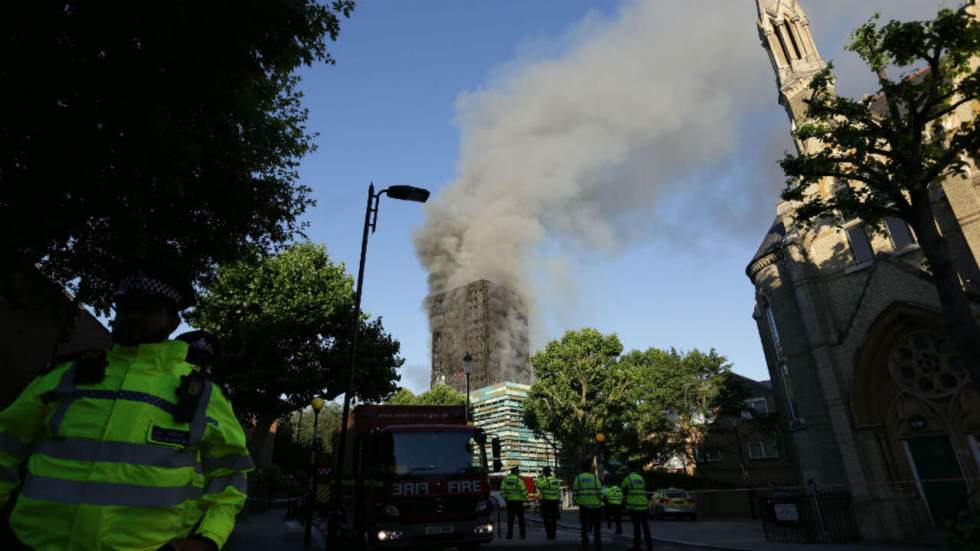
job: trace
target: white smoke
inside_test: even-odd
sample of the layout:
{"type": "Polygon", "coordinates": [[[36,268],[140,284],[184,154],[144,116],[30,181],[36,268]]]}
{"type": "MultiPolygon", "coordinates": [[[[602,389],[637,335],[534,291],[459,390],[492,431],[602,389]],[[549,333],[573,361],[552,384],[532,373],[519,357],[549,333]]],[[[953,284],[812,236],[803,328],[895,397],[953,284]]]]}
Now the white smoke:
{"type": "MultiPolygon", "coordinates": [[[[614,253],[639,220],[642,233],[657,225],[641,219],[659,195],[683,185],[710,188],[710,182],[691,182],[691,175],[706,175],[742,146],[743,133],[740,124],[746,113],[775,102],[773,78],[755,28],[755,8],[751,1],[692,2],[688,0],[626,1],[612,18],[591,14],[564,38],[558,55],[520,60],[509,66],[486,88],[461,94],[456,105],[462,140],[457,176],[426,209],[426,224],[414,235],[418,255],[429,272],[430,294],[440,293],[482,278],[515,289],[533,309],[529,267],[536,255],[535,246],[546,237],[614,253]]],[[[771,216],[774,199],[764,204],[766,216],[771,216]]]]}

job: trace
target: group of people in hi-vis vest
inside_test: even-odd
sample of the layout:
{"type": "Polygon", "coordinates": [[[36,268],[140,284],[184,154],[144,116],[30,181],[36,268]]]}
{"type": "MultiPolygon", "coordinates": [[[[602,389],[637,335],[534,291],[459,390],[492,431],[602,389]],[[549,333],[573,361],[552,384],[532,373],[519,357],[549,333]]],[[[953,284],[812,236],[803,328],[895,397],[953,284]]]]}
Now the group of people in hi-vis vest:
{"type": "MultiPolygon", "coordinates": [[[[644,540],[647,549],[652,549],[652,540],[649,525],[649,506],[644,478],[639,474],[640,466],[638,462],[629,462],[629,474],[617,484],[607,477],[605,486],[594,473],[591,460],[582,464],[580,473],[575,478],[572,485],[573,503],[578,506],[582,544],[585,548],[589,543],[589,532],[593,534],[594,548],[601,549],[601,528],[603,512],[607,512],[607,522],[610,530],[615,520],[617,535],[622,533],[621,517],[623,508],[627,510],[633,526],[633,550],[640,550],[644,540]]],[[[526,535],[524,504],[528,497],[528,492],[518,468],[514,467],[501,482],[501,493],[507,509],[507,539],[513,539],[514,521],[518,521],[520,538],[524,539],[526,535]]],[[[536,481],[542,518],[548,540],[556,540],[557,524],[561,507],[561,481],[553,475],[550,467],[545,467],[536,481]]]]}
{"type": "Polygon", "coordinates": [[[624,503],[633,526],[633,550],[641,550],[641,541],[645,541],[647,549],[652,549],[652,540],[649,525],[649,506],[644,478],[639,474],[640,464],[632,460],[629,464],[630,473],[617,486],[607,479],[605,486],[601,483],[599,477],[594,474],[591,460],[581,465],[581,473],[576,476],[573,483],[573,501],[579,508],[579,515],[582,546],[586,547],[589,542],[589,532],[593,533],[593,544],[595,549],[601,549],[601,530],[604,505],[607,513],[608,528],[612,528],[612,520],[616,521],[617,533],[622,533],[620,517],[624,503]]]}

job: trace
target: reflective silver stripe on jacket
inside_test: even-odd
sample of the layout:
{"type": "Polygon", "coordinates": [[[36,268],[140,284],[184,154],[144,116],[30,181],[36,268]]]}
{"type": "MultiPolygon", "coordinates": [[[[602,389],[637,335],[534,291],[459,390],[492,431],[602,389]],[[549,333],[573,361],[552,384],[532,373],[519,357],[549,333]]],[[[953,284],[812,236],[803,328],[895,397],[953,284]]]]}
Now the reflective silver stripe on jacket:
{"type": "Polygon", "coordinates": [[[176,410],[176,404],[154,395],[145,392],[128,390],[120,390],[116,391],[105,389],[75,389],[72,393],[73,398],[81,398],[131,401],[143,403],[156,407],[167,413],[173,415],[176,410]]]}
{"type": "Polygon", "coordinates": [[[204,494],[218,493],[222,492],[228,487],[234,487],[243,493],[247,493],[246,479],[244,473],[237,473],[232,475],[215,478],[208,481],[204,494]]]}
{"type": "Polygon", "coordinates": [[[29,498],[74,505],[80,504],[133,507],[168,508],[177,506],[188,500],[197,499],[202,495],[202,489],[193,485],[173,487],[156,487],[117,483],[67,480],[28,474],[23,486],[22,495],[29,498]]]}
{"type": "Polygon", "coordinates": [[[169,468],[194,467],[197,472],[203,472],[197,460],[197,450],[193,448],[189,449],[177,449],[155,445],[113,441],[102,441],[78,438],[64,438],[44,441],[37,448],[35,452],[55,458],[82,461],[121,463],[169,468]]]}
{"type": "Polygon", "coordinates": [[[205,473],[209,473],[219,469],[244,470],[252,469],[254,466],[252,459],[247,455],[231,455],[214,458],[207,457],[203,458],[203,468],[205,473]]]}
{"type": "Polygon", "coordinates": [[[195,413],[190,423],[190,446],[194,446],[200,443],[203,437],[206,428],[207,420],[206,411],[208,406],[213,385],[210,381],[205,380],[199,399],[195,413]]]}
{"type": "Polygon", "coordinates": [[[0,432],[0,452],[10,455],[18,459],[25,459],[30,452],[29,444],[11,435],[0,432]]]}

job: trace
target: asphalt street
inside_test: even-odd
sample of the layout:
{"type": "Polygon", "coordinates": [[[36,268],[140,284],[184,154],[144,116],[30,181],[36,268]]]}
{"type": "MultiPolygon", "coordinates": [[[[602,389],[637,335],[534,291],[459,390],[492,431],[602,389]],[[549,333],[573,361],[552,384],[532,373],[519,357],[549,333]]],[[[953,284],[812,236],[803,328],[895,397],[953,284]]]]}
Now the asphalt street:
{"type": "MultiPolygon", "coordinates": [[[[480,547],[489,551],[499,549],[517,549],[525,551],[568,551],[582,549],[580,542],[580,535],[578,531],[559,528],[556,541],[546,541],[543,528],[540,524],[532,522],[527,524],[527,538],[523,540],[519,539],[516,527],[514,539],[498,538],[493,543],[480,547]]],[[[611,533],[604,532],[602,549],[621,551],[631,549],[631,537],[617,536],[611,533]]],[[[700,547],[684,546],[662,543],[654,541],[654,549],[658,551],[696,551],[710,549],[700,547]]],[[[587,549],[594,549],[591,545],[587,549]]]]}

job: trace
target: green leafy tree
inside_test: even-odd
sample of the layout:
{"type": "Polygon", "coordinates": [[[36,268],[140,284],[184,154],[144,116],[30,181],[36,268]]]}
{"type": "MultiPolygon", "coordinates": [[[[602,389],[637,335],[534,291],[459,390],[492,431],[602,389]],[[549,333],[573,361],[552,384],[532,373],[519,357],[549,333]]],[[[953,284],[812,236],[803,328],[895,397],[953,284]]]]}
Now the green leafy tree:
{"type": "Polygon", "coordinates": [[[645,351],[634,351],[624,356],[621,361],[632,382],[630,386],[630,401],[633,405],[633,414],[630,420],[634,445],[645,458],[659,458],[665,460],[679,453],[687,464],[695,464],[698,460],[696,451],[716,427],[724,411],[740,411],[741,400],[736,387],[730,384],[730,363],[713,349],[706,353],[695,349],[687,352],[651,348],[645,351]]]}
{"type": "MultiPolygon", "coordinates": [[[[280,466],[283,471],[291,473],[303,473],[308,472],[312,455],[312,440],[314,417],[313,409],[308,407],[291,413],[278,425],[274,452],[274,462],[280,466]]],[[[327,403],[320,413],[317,425],[317,433],[318,453],[320,458],[325,458],[332,450],[333,437],[334,431],[340,427],[342,409],[337,403],[327,403]]]]}
{"type": "MultiPolygon", "coordinates": [[[[346,274],[342,265],[331,262],[323,245],[297,243],[274,256],[257,256],[221,267],[189,318],[190,322],[217,335],[220,340],[220,352],[215,365],[216,375],[231,387],[236,412],[245,420],[256,425],[255,434],[265,434],[271,423],[307,406],[314,396],[336,397],[346,385],[350,364],[349,345],[353,304],[352,278],[346,274]]],[[[360,400],[380,400],[392,393],[399,378],[395,370],[405,361],[398,356],[400,344],[385,332],[380,319],[372,321],[361,320],[357,369],[354,388],[355,397],[360,400]]]]}
{"type": "Polygon", "coordinates": [[[435,386],[430,390],[417,395],[405,388],[400,388],[385,401],[385,404],[392,405],[465,405],[466,401],[465,395],[448,386],[449,385],[440,384],[435,386]]]}
{"type": "Polygon", "coordinates": [[[975,103],[980,99],[980,29],[973,0],[969,9],[939,11],[934,21],[892,22],[879,26],[877,16],[854,32],[848,48],[859,55],[878,79],[879,95],[858,100],[838,96],[833,89],[832,64],[812,79],[807,115],[794,134],[802,145],[800,154],[788,154],[780,164],[790,178],[782,198],[799,203],[796,215],[803,226],[827,220],[837,223],[856,218],[880,228],[885,217],[896,217],[908,223],[914,231],[934,279],[946,321],[946,329],[974,381],[980,381],[980,333],[968,299],[963,290],[951,254],[948,238],[939,232],[936,222],[936,198],[944,181],[966,175],[969,161],[980,163],[980,129],[975,103]],[[894,78],[889,73],[896,69],[903,73],[894,78]],[[909,74],[917,66],[924,71],[909,74]]]}
{"type": "Polygon", "coordinates": [[[605,335],[594,329],[587,328],[577,331],[568,331],[560,340],[550,341],[546,347],[531,358],[535,379],[526,402],[524,412],[526,426],[531,430],[550,433],[560,445],[564,454],[576,464],[596,454],[595,436],[602,432],[607,438],[607,446],[613,448],[619,445],[626,431],[626,419],[630,405],[628,400],[631,381],[617,360],[623,346],[615,334],[605,335]]]}
{"type": "Polygon", "coordinates": [[[196,277],[209,274],[213,265],[236,259],[251,250],[265,251],[290,239],[301,227],[299,217],[312,202],[308,188],[297,183],[297,161],[315,147],[308,129],[295,69],[318,61],[332,63],[326,44],[338,36],[341,18],[350,15],[354,0],[320,2],[313,0],[220,0],[203,2],[45,2],[3,3],[0,9],[0,87],[7,98],[0,105],[0,274],[10,266],[41,264],[47,274],[74,290],[78,299],[106,312],[111,298],[110,273],[121,259],[144,256],[168,258],[196,277]]]}

